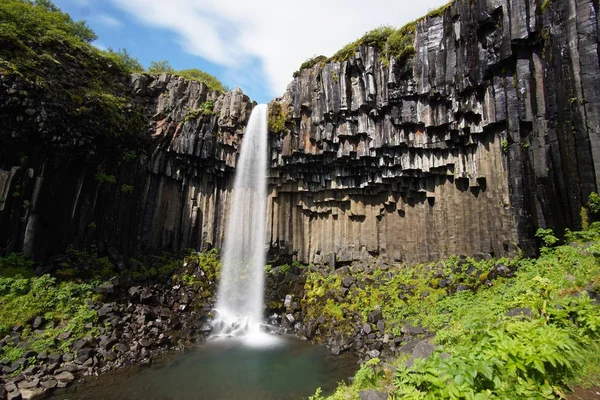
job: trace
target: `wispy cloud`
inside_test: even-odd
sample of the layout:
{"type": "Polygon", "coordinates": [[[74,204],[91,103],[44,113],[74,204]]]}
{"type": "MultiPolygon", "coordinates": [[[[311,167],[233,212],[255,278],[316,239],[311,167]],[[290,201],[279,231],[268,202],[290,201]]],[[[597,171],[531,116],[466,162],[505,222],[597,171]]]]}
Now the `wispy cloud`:
{"type": "Polygon", "coordinates": [[[126,11],[144,23],[172,31],[177,35],[177,41],[185,51],[226,67],[228,76],[237,77],[236,81],[250,81],[256,86],[257,73],[247,74],[248,67],[256,65],[255,59],[260,60],[265,88],[274,96],[280,95],[291,80],[293,71],[306,59],[316,54],[331,55],[345,44],[357,38],[367,31],[381,25],[400,26],[447,2],[447,0],[424,0],[409,3],[398,0],[375,0],[366,5],[363,0],[305,0],[299,3],[286,0],[265,0],[257,1],[235,0],[159,0],[111,0],[114,5],[126,11]]]}
{"type": "Polygon", "coordinates": [[[102,13],[101,13],[91,18],[95,21],[101,24],[111,28],[118,28],[124,25],[123,24],[123,23],[114,17],[108,14],[102,13]]]}

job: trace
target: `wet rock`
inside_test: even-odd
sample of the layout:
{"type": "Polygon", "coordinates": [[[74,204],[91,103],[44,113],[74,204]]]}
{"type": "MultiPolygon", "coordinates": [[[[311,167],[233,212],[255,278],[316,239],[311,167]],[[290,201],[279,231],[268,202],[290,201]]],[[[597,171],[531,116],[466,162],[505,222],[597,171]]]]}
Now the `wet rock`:
{"type": "Polygon", "coordinates": [[[383,320],[379,320],[376,325],[378,330],[382,332],[385,330],[385,321],[383,320]]]}
{"type": "Polygon", "coordinates": [[[23,400],[31,400],[40,399],[44,397],[45,397],[46,390],[43,388],[30,388],[26,389],[20,389],[21,396],[23,400]]]}
{"type": "Polygon", "coordinates": [[[16,390],[18,391],[9,391],[7,395],[7,400],[21,400],[22,398],[20,391],[16,390]]]}
{"type": "Polygon", "coordinates": [[[365,323],[362,327],[363,332],[368,335],[369,334],[372,332],[372,328],[370,324],[369,323],[365,323]]]}
{"type": "Polygon", "coordinates": [[[40,382],[40,384],[43,388],[51,390],[52,389],[56,388],[58,382],[56,379],[52,378],[47,378],[49,379],[40,382]]]}
{"type": "Polygon", "coordinates": [[[26,380],[19,382],[17,386],[18,386],[19,389],[29,389],[34,388],[38,386],[40,382],[38,378],[34,378],[33,380],[27,381],[26,380]]]}
{"type": "Polygon", "coordinates": [[[67,371],[64,371],[60,373],[56,375],[55,374],[55,379],[59,382],[65,383],[69,383],[76,379],[75,378],[75,377],[71,372],[67,371]]]}

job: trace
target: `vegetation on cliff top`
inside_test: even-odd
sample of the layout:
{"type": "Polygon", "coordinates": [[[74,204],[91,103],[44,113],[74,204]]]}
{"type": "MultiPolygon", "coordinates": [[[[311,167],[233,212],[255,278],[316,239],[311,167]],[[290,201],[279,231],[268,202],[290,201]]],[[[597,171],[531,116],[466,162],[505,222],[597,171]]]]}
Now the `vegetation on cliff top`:
{"type": "MultiPolygon", "coordinates": [[[[31,135],[18,137],[25,147],[27,140],[35,140],[38,144],[46,139],[53,145],[75,144],[90,153],[90,143],[112,146],[116,143],[126,151],[130,148],[139,148],[146,139],[147,122],[142,109],[129,97],[130,73],[144,70],[139,62],[124,49],[103,51],[90,44],[98,37],[83,21],[75,22],[49,0],[5,0],[0,3],[0,75],[7,86],[16,88],[0,114],[0,118],[6,126],[31,135]],[[33,132],[41,132],[43,137],[34,137],[33,132]]],[[[216,78],[199,70],[191,69],[174,73],[188,79],[204,82],[209,88],[221,92],[226,89],[216,78]]],[[[11,153],[19,153],[18,148],[11,153]]]]}
{"type": "MultiPolygon", "coordinates": [[[[342,384],[331,399],[358,399],[359,390],[374,388],[389,393],[392,399],[486,399],[497,398],[508,399],[525,398],[546,399],[563,398],[570,386],[600,385],[600,225],[597,221],[585,232],[567,232],[565,245],[557,246],[558,240],[549,230],[540,230],[539,237],[552,247],[543,247],[538,259],[522,258],[482,261],[454,258],[432,265],[424,265],[415,269],[381,270],[353,274],[358,283],[344,296],[340,294],[340,278],[333,274],[326,278],[312,274],[307,278],[305,302],[313,316],[322,315],[334,324],[331,328],[343,331],[354,326],[352,319],[357,316],[365,323],[368,314],[376,309],[381,309],[386,323],[385,331],[392,335],[398,334],[401,326],[408,324],[436,333],[433,342],[439,347],[429,358],[417,360],[407,367],[408,355],[386,362],[372,361],[362,366],[352,385],[342,384]]],[[[313,398],[321,399],[318,392],[313,398]]]]}
{"type": "Polygon", "coordinates": [[[147,71],[152,74],[168,73],[176,76],[180,76],[186,79],[203,83],[212,90],[216,91],[220,93],[225,93],[228,89],[214,76],[198,69],[175,70],[167,60],[155,61],[151,63],[147,71]]]}
{"type": "Polygon", "coordinates": [[[360,46],[374,47],[381,52],[381,58],[382,62],[388,63],[392,57],[398,62],[402,62],[415,55],[414,42],[417,24],[425,19],[429,18],[442,16],[445,11],[453,4],[454,0],[441,7],[431,11],[425,16],[407,24],[399,29],[389,26],[381,26],[366,33],[360,38],[348,44],[338,51],[331,57],[319,56],[309,59],[301,65],[299,70],[294,73],[296,77],[300,71],[311,68],[319,63],[324,64],[331,61],[338,62],[342,62],[354,56],[360,46]]]}

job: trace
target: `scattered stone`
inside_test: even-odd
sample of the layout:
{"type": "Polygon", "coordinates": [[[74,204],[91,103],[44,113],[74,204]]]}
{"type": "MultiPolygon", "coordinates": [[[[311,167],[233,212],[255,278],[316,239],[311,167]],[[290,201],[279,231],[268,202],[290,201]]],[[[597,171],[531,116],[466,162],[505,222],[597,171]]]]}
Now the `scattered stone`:
{"type": "Polygon", "coordinates": [[[524,317],[530,319],[532,318],[533,314],[532,310],[529,308],[516,308],[509,310],[506,314],[507,317],[524,317]]]}
{"type": "Polygon", "coordinates": [[[29,381],[25,381],[25,380],[18,383],[18,385],[17,385],[19,389],[29,389],[37,387],[39,384],[39,379],[37,378],[32,379],[34,380],[29,381]]]}
{"type": "Polygon", "coordinates": [[[75,378],[73,374],[71,372],[67,371],[64,371],[60,373],[56,375],[55,374],[55,379],[58,380],[59,384],[60,382],[67,383],[71,382],[76,379],[75,378]]]}
{"type": "Polygon", "coordinates": [[[388,399],[388,395],[386,393],[374,390],[364,390],[359,392],[359,396],[360,400],[386,400],[388,399]]]}
{"type": "Polygon", "coordinates": [[[46,389],[51,389],[49,390],[56,388],[57,384],[58,383],[56,379],[52,378],[48,378],[47,380],[43,381],[40,382],[41,386],[45,388],[46,389]]]}
{"type": "Polygon", "coordinates": [[[21,396],[23,400],[32,400],[44,398],[46,390],[43,388],[30,388],[26,389],[20,389],[21,396]]]}
{"type": "Polygon", "coordinates": [[[41,327],[45,320],[44,317],[40,316],[38,316],[33,320],[32,327],[35,329],[37,329],[41,327]]]}
{"type": "Polygon", "coordinates": [[[363,332],[368,335],[369,334],[372,332],[372,328],[370,324],[369,323],[365,323],[362,327],[363,332]]]}

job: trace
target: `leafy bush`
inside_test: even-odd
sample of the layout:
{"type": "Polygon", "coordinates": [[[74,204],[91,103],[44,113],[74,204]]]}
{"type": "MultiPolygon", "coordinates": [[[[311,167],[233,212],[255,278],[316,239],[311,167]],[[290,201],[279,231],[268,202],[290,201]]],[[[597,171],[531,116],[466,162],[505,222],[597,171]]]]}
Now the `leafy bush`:
{"type": "Polygon", "coordinates": [[[83,283],[65,282],[59,283],[56,278],[46,275],[40,277],[24,278],[19,275],[11,278],[0,278],[0,322],[0,336],[6,335],[13,326],[18,325],[25,327],[37,316],[42,316],[48,321],[53,321],[67,330],[71,329],[77,334],[86,332],[85,324],[94,319],[95,311],[87,309],[86,300],[92,296],[92,285],[83,283]]]}
{"type": "Polygon", "coordinates": [[[228,90],[227,87],[214,76],[203,71],[196,69],[187,69],[174,72],[174,74],[180,76],[189,80],[196,81],[203,83],[212,90],[220,93],[224,93],[228,90]]]}
{"type": "Polygon", "coordinates": [[[189,111],[184,119],[186,121],[194,120],[202,116],[208,116],[213,115],[214,111],[214,103],[211,99],[199,105],[201,106],[197,109],[189,111]]]}
{"type": "Polygon", "coordinates": [[[134,57],[129,53],[127,49],[119,49],[115,51],[111,47],[107,51],[107,56],[113,59],[119,65],[121,69],[130,73],[137,72],[143,72],[144,70],[143,66],[140,64],[138,59],[134,57]]]}
{"type": "Polygon", "coordinates": [[[279,102],[273,102],[269,104],[268,115],[268,127],[270,132],[276,133],[280,133],[284,131],[285,127],[286,116],[279,102]]]}
{"type": "Polygon", "coordinates": [[[588,207],[591,213],[595,216],[596,216],[600,215],[600,195],[597,194],[599,193],[593,192],[589,195],[588,203],[588,207]]]}
{"type": "Polygon", "coordinates": [[[173,74],[176,70],[170,65],[169,61],[165,60],[160,60],[162,61],[152,61],[149,66],[148,68],[148,72],[152,74],[163,74],[161,73],[173,74]]]}
{"type": "MultiPolygon", "coordinates": [[[[387,365],[380,365],[379,378],[374,386],[390,393],[391,398],[413,399],[564,398],[564,393],[574,384],[599,385],[600,370],[597,366],[600,352],[600,306],[586,294],[600,292],[600,237],[596,231],[600,224],[593,223],[590,231],[570,233],[574,237],[581,238],[588,242],[586,246],[557,246],[550,229],[539,234],[554,247],[543,249],[538,259],[515,258],[476,262],[472,260],[453,257],[443,262],[423,267],[392,269],[384,275],[374,272],[369,274],[353,272],[358,284],[342,301],[333,304],[364,319],[374,307],[381,307],[388,332],[399,334],[394,327],[403,324],[419,325],[429,332],[437,332],[434,341],[440,348],[428,359],[418,360],[409,368],[400,360],[391,362],[396,371],[391,389],[383,374],[387,365]],[[491,280],[499,265],[505,266],[514,273],[491,280]],[[517,317],[508,317],[508,311],[518,308],[531,310],[528,314],[517,317]],[[444,288],[435,288],[435,281],[449,280],[444,288]],[[470,290],[453,291],[459,282],[470,290]]],[[[333,312],[326,302],[339,296],[338,275],[325,277],[312,273],[308,275],[303,304],[310,316],[323,315],[330,320],[333,312]]],[[[356,398],[358,391],[358,373],[352,386],[341,385],[331,399],[356,398]]],[[[353,327],[352,321],[343,320],[337,326],[323,325],[318,328],[338,331],[353,327]]]]}
{"type": "Polygon", "coordinates": [[[0,277],[11,278],[17,275],[28,277],[33,276],[33,269],[32,269],[35,264],[32,260],[26,258],[21,254],[15,253],[11,253],[5,257],[0,257],[0,277]]]}

